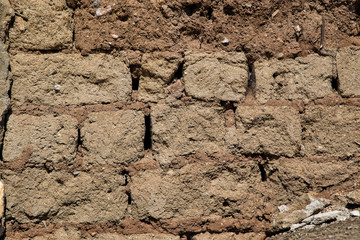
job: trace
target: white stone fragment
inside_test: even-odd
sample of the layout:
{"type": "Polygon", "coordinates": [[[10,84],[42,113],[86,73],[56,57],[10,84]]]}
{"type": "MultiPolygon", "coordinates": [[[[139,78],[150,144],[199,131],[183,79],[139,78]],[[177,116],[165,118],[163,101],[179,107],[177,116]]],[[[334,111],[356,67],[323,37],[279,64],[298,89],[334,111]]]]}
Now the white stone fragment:
{"type": "Polygon", "coordinates": [[[226,44],[230,43],[229,42],[229,39],[225,37],[224,36],[224,41],[223,39],[221,43],[226,44]]]}
{"type": "Polygon", "coordinates": [[[112,10],[112,9],[110,5],[105,8],[98,8],[96,11],[96,16],[102,16],[108,13],[112,10]]]}
{"type": "Polygon", "coordinates": [[[350,216],[355,217],[360,217],[360,212],[357,210],[352,211],[350,212],[350,216]]]}
{"type": "Polygon", "coordinates": [[[280,213],[288,211],[289,209],[286,205],[282,205],[278,207],[278,209],[280,213]]]}
{"type": "Polygon", "coordinates": [[[290,230],[291,231],[293,231],[297,229],[305,226],[307,224],[305,223],[297,223],[299,224],[295,224],[291,225],[290,230]]]}

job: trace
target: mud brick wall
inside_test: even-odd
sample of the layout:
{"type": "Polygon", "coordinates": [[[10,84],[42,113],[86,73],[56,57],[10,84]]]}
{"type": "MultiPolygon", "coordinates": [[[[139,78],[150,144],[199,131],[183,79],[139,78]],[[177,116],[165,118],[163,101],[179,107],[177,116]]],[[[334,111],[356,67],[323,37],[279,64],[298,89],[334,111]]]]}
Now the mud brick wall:
{"type": "MultiPolygon", "coordinates": [[[[326,197],[330,201],[345,201],[347,193],[357,191],[360,185],[360,72],[359,1],[192,1],[28,0],[0,0],[0,125],[1,175],[6,187],[6,239],[193,239],[263,239],[290,227],[284,221],[280,224],[275,222],[280,206],[293,203],[307,195],[326,197]],[[326,20],[324,48],[320,48],[322,16],[326,20]]],[[[359,206],[355,196],[349,204],[359,206]]]]}

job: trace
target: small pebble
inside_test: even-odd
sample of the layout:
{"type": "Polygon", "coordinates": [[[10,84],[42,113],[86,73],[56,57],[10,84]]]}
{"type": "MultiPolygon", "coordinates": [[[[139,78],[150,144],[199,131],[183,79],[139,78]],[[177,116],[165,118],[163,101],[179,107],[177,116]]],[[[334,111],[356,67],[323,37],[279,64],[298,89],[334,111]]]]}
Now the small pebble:
{"type": "Polygon", "coordinates": [[[80,173],[80,171],[74,171],[73,174],[75,176],[79,175],[80,173]]]}
{"type": "Polygon", "coordinates": [[[57,84],[55,84],[54,87],[55,91],[60,91],[61,90],[61,86],[57,84]]]}
{"type": "Polygon", "coordinates": [[[220,43],[226,44],[230,43],[229,42],[228,38],[225,37],[223,41],[220,43]]]}

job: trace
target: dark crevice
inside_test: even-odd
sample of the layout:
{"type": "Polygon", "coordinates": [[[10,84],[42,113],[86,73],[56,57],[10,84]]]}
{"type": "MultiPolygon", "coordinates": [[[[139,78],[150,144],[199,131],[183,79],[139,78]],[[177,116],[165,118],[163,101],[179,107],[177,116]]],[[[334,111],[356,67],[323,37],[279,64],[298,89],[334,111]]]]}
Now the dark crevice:
{"type": "Polygon", "coordinates": [[[352,209],[350,210],[355,209],[356,209],[360,208],[360,204],[355,204],[349,203],[345,206],[347,209],[352,209]]]}
{"type": "Polygon", "coordinates": [[[256,86],[256,77],[255,72],[254,63],[253,61],[249,61],[248,64],[248,82],[246,91],[245,95],[248,96],[250,95],[255,96],[256,86]]]}
{"type": "Polygon", "coordinates": [[[360,0],[356,0],[353,5],[354,7],[355,13],[358,15],[360,15],[360,0]]]}
{"type": "MultiPolygon", "coordinates": [[[[6,110],[2,119],[0,119],[0,126],[4,127],[3,128],[3,133],[0,140],[0,161],[4,162],[4,159],[3,154],[5,138],[7,130],[7,126],[11,113],[12,115],[12,110],[10,106],[9,106],[7,110],[6,110]]],[[[11,82],[9,91],[9,95],[11,92],[12,82],[11,82]]]]}
{"type": "Polygon", "coordinates": [[[338,77],[334,77],[336,78],[332,78],[331,83],[332,89],[333,89],[337,92],[339,92],[339,82],[338,77]]]}
{"type": "Polygon", "coordinates": [[[152,149],[152,137],[151,122],[151,118],[150,114],[145,116],[145,129],[144,146],[144,150],[147,150],[152,149]]]}
{"type": "Polygon", "coordinates": [[[60,53],[65,49],[60,48],[62,49],[57,49],[41,50],[34,50],[34,52],[38,52],[42,54],[49,54],[60,53]]]}
{"type": "Polygon", "coordinates": [[[224,6],[223,11],[225,15],[227,15],[231,16],[235,15],[235,10],[234,12],[235,8],[234,7],[228,4],[224,6]]]}
{"type": "Polygon", "coordinates": [[[174,74],[174,79],[181,79],[183,76],[183,72],[184,62],[181,62],[178,67],[178,68],[174,74]]]}
{"type": "Polygon", "coordinates": [[[132,64],[134,65],[130,65],[130,69],[132,81],[132,90],[136,91],[136,89],[137,91],[139,87],[139,83],[141,72],[141,65],[139,64],[132,64]]]}
{"type": "Polygon", "coordinates": [[[236,112],[237,107],[235,106],[234,102],[230,101],[220,101],[221,106],[224,108],[224,111],[231,110],[234,112],[236,112]]]}
{"type": "Polygon", "coordinates": [[[77,130],[77,146],[76,144],[78,150],[81,146],[82,146],[83,142],[81,138],[81,131],[79,127],[77,130]]]}
{"type": "Polygon", "coordinates": [[[258,165],[261,175],[261,181],[263,181],[263,182],[267,180],[267,174],[264,167],[264,164],[262,164],[259,162],[258,161],[258,165]]]}
{"type": "Polygon", "coordinates": [[[191,16],[200,9],[201,5],[199,4],[191,4],[186,6],[185,6],[184,10],[187,15],[190,16],[191,16]]]}
{"type": "Polygon", "coordinates": [[[180,234],[181,239],[192,240],[193,238],[196,234],[197,233],[193,233],[188,232],[180,234]]]}
{"type": "Polygon", "coordinates": [[[228,200],[224,200],[222,204],[225,208],[226,207],[230,206],[230,202],[229,204],[228,200]]]}
{"type": "Polygon", "coordinates": [[[267,238],[274,236],[278,234],[284,233],[289,231],[290,229],[290,227],[287,228],[286,228],[276,231],[266,231],[265,233],[267,238]]]}
{"type": "Polygon", "coordinates": [[[131,193],[128,189],[128,191],[126,191],[126,196],[127,194],[128,200],[127,201],[128,205],[131,205],[132,203],[132,198],[131,193]]]}

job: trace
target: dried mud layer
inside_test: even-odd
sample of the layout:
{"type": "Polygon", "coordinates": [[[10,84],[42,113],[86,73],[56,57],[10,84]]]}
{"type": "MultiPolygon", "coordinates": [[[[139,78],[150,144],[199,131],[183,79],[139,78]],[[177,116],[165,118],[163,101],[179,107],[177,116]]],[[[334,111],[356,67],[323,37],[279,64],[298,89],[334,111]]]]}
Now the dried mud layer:
{"type": "Polygon", "coordinates": [[[73,239],[156,240],[265,239],[359,239],[360,179],[360,0],[324,1],[184,0],[180,1],[64,0],[0,0],[0,174],[6,188],[5,216],[0,202],[0,231],[5,239],[73,239]]]}

